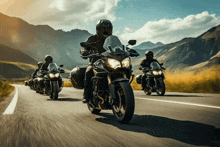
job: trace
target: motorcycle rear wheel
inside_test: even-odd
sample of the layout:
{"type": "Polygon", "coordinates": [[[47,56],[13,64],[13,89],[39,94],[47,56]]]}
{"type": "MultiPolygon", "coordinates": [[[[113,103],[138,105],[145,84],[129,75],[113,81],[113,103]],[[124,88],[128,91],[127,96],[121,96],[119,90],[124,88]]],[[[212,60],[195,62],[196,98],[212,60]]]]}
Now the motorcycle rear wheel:
{"type": "Polygon", "coordinates": [[[115,90],[116,92],[117,101],[113,104],[112,108],[113,112],[116,117],[118,121],[118,122],[123,123],[128,123],[132,118],[134,113],[135,103],[133,91],[131,87],[129,82],[119,82],[116,86],[115,90]]]}

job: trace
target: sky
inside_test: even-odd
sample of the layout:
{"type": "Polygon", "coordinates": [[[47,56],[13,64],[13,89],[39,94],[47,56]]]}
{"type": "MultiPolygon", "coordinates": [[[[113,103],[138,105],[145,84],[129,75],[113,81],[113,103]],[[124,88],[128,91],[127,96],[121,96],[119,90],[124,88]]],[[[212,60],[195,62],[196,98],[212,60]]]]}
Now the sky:
{"type": "Polygon", "coordinates": [[[197,37],[212,27],[220,25],[220,0],[186,0],[182,1],[178,0],[0,0],[0,12],[7,15],[21,18],[31,24],[38,25],[48,25],[56,30],[61,29],[65,31],[70,31],[73,29],[81,29],[88,30],[92,35],[96,33],[95,27],[98,20],[105,18],[110,20],[113,25],[113,34],[119,36],[123,43],[127,43],[128,39],[136,39],[138,44],[143,42],[150,41],[154,43],[161,42],[165,44],[175,42],[187,37],[197,37]]]}

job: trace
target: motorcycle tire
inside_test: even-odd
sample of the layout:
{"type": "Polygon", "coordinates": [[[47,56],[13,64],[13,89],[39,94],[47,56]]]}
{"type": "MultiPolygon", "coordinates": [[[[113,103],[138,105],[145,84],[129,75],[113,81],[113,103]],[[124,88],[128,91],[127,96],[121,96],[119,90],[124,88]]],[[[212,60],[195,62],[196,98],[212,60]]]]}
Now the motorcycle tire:
{"type": "Polygon", "coordinates": [[[87,104],[88,108],[92,114],[96,114],[100,113],[101,110],[100,109],[96,109],[93,105],[90,99],[89,101],[88,99],[87,104]]]}
{"type": "Polygon", "coordinates": [[[113,104],[112,108],[113,112],[116,117],[118,121],[118,122],[123,123],[128,123],[132,118],[134,113],[135,105],[134,94],[129,82],[125,81],[127,82],[118,82],[116,85],[115,89],[116,93],[116,97],[117,99],[115,103],[113,104]]]}
{"type": "Polygon", "coordinates": [[[145,94],[147,95],[151,95],[151,92],[150,92],[145,89],[144,90],[145,94]]]}
{"type": "Polygon", "coordinates": [[[158,96],[163,96],[165,94],[165,90],[166,90],[164,81],[160,81],[160,88],[155,90],[157,91],[156,92],[158,96]]]}
{"type": "Polygon", "coordinates": [[[59,89],[58,82],[57,81],[53,81],[52,85],[53,89],[52,90],[52,94],[53,100],[57,100],[58,99],[58,95],[59,89]]]}

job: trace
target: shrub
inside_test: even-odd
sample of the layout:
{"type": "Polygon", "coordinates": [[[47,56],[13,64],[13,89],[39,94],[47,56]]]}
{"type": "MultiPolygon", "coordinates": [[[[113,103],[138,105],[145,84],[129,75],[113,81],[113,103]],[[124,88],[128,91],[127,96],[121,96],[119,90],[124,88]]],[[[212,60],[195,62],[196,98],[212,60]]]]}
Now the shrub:
{"type": "Polygon", "coordinates": [[[5,96],[9,95],[14,89],[14,87],[8,84],[10,83],[6,82],[0,81],[0,99],[4,97],[5,96]]]}

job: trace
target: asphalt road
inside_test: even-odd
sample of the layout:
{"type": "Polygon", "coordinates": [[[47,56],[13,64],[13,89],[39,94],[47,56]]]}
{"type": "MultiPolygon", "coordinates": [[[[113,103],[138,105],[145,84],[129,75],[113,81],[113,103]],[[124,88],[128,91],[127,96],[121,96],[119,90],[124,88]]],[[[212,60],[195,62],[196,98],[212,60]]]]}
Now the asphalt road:
{"type": "Polygon", "coordinates": [[[141,146],[159,146],[163,147],[195,146],[220,146],[220,94],[206,94],[184,93],[173,93],[167,92],[163,97],[154,95],[150,96],[146,96],[143,91],[134,91],[135,95],[135,114],[129,124],[119,124],[110,110],[103,111],[98,115],[91,114],[88,109],[86,104],[82,104],[81,100],[83,91],[72,88],[64,88],[59,95],[59,101],[50,100],[48,96],[39,94],[25,86],[15,85],[17,89],[18,99],[13,113],[9,114],[5,112],[12,100],[16,102],[13,98],[16,93],[15,91],[3,101],[0,102],[0,147],[21,146],[26,146],[30,147],[41,146],[47,147],[78,146],[87,147],[98,146],[103,147],[130,146],[134,147],[141,146]]]}

